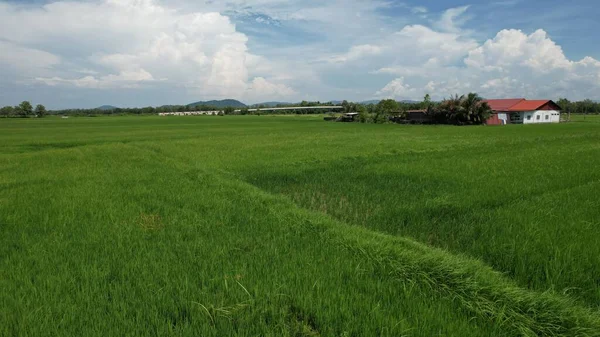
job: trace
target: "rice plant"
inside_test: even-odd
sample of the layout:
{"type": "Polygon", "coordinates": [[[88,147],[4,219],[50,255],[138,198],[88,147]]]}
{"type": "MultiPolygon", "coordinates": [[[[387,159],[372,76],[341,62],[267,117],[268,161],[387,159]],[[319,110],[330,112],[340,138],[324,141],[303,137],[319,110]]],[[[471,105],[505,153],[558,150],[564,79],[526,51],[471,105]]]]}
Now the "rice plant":
{"type": "Polygon", "coordinates": [[[0,122],[0,282],[0,335],[5,336],[230,336],[600,336],[598,242],[600,125],[590,120],[561,125],[486,127],[371,125],[324,123],[317,117],[237,116],[164,118],[135,117],[8,120],[0,122]]]}

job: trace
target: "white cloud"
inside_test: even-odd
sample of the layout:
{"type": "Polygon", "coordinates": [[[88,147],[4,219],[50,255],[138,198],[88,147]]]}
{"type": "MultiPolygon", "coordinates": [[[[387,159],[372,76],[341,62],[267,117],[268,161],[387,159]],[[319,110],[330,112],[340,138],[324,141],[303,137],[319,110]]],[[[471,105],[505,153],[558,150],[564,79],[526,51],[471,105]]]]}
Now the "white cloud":
{"type": "Polygon", "coordinates": [[[417,14],[424,14],[428,13],[428,9],[426,7],[420,6],[416,6],[418,7],[413,7],[411,10],[412,13],[417,14]]]}
{"type": "Polygon", "coordinates": [[[460,28],[469,18],[464,16],[470,6],[463,6],[449,9],[444,12],[439,20],[436,25],[440,30],[448,32],[458,32],[462,29],[460,28]]]}
{"type": "Polygon", "coordinates": [[[529,36],[518,30],[503,30],[497,34],[495,38],[487,41],[481,46],[471,51],[465,61],[467,65],[488,70],[495,70],[506,69],[515,66],[527,66],[538,72],[548,72],[560,68],[569,68],[573,63],[567,59],[563,52],[561,47],[557,45],[547,36],[546,32],[542,30],[538,30],[529,36]]]}
{"type": "Polygon", "coordinates": [[[386,86],[376,93],[376,96],[382,98],[408,99],[416,99],[417,90],[409,85],[405,83],[404,77],[400,77],[391,81],[386,86]]]}
{"type": "Polygon", "coordinates": [[[35,49],[9,42],[1,41],[0,39],[0,66],[10,67],[22,73],[30,74],[33,73],[46,72],[47,70],[60,63],[60,57],[42,50],[35,49]]]}
{"type": "Polygon", "coordinates": [[[394,51],[399,53],[399,59],[406,58],[416,58],[420,60],[426,59],[429,62],[441,62],[444,64],[449,64],[464,56],[467,51],[477,46],[477,43],[472,39],[456,33],[436,31],[428,27],[421,25],[411,25],[404,28],[392,36],[392,43],[396,43],[398,49],[394,51]]]}
{"type": "MultiPolygon", "coordinates": [[[[436,58],[423,59],[418,65],[399,65],[380,68],[374,73],[404,76],[390,81],[385,87],[375,94],[379,96],[383,94],[398,98],[404,98],[408,95],[430,93],[441,99],[455,93],[465,93],[469,91],[475,91],[487,97],[529,97],[552,98],[567,96],[582,99],[600,89],[600,62],[590,57],[577,61],[569,60],[558,45],[550,39],[545,31],[539,30],[529,35],[519,30],[502,30],[494,38],[472,48],[466,48],[472,41],[464,44],[456,40],[446,39],[446,47],[439,46],[452,54],[453,50],[457,56],[450,60],[462,60],[463,65],[459,66],[443,62],[436,58]]],[[[421,38],[413,43],[413,48],[420,48],[420,53],[426,55],[436,49],[433,45],[426,45],[421,38]]],[[[446,33],[431,31],[427,34],[439,37],[446,33]]]]}
{"type": "Polygon", "coordinates": [[[359,60],[365,57],[377,55],[381,54],[383,50],[383,47],[373,45],[369,44],[359,45],[351,47],[348,52],[340,55],[335,56],[329,59],[330,62],[335,63],[342,63],[359,60]]]}
{"type": "MultiPolygon", "coordinates": [[[[12,48],[13,54],[3,52],[0,59],[11,66],[22,63],[21,55],[27,51],[28,58],[46,62],[44,66],[54,68],[53,72],[38,73],[31,79],[47,85],[105,89],[116,88],[135,88],[141,85],[165,85],[182,87],[207,97],[243,97],[247,90],[255,92],[255,83],[249,81],[247,36],[238,32],[229,18],[216,12],[181,12],[167,7],[154,0],[104,0],[96,2],[81,2],[59,1],[39,7],[0,4],[0,39],[8,40],[10,44],[25,43],[39,46],[48,51],[41,51],[12,48]],[[70,54],[70,60],[61,63],[58,56],[52,58],[53,54],[70,54]],[[88,76],[81,77],[80,72],[70,69],[85,69],[88,76]]],[[[263,58],[262,64],[269,62],[263,58]]]]}
{"type": "Polygon", "coordinates": [[[35,79],[38,81],[44,83],[49,86],[55,86],[65,84],[70,84],[76,86],[76,87],[89,88],[99,87],[99,80],[92,76],[86,76],[81,78],[75,79],[66,79],[58,77],[45,78],[40,77],[35,79]]]}
{"type": "Polygon", "coordinates": [[[35,80],[50,86],[67,85],[71,85],[82,88],[106,89],[117,88],[137,88],[143,82],[149,82],[154,81],[152,75],[143,69],[133,70],[134,71],[127,70],[123,71],[116,75],[114,74],[105,75],[98,78],[90,75],[81,78],[71,79],[66,79],[59,77],[43,78],[45,77],[37,77],[35,80]]]}
{"type": "Polygon", "coordinates": [[[246,94],[246,98],[253,102],[257,102],[261,101],[277,99],[283,99],[290,98],[297,93],[291,88],[283,84],[276,84],[269,81],[262,77],[257,77],[253,79],[253,80],[246,94]]]}
{"type": "Polygon", "coordinates": [[[590,57],[577,61],[569,60],[565,55],[561,47],[549,38],[546,32],[542,30],[538,30],[529,35],[519,30],[503,30],[497,34],[495,38],[488,40],[481,46],[471,51],[465,59],[465,63],[471,71],[480,70],[487,74],[479,74],[483,77],[494,76],[498,79],[512,78],[517,83],[521,83],[527,87],[534,87],[538,84],[545,94],[563,95],[570,91],[574,95],[577,91],[588,92],[600,88],[600,62],[590,57]],[[559,92],[567,87],[567,92],[559,92]]]}
{"type": "MultiPolygon", "coordinates": [[[[600,90],[600,62],[590,56],[578,61],[568,58],[558,44],[542,29],[532,33],[506,29],[482,43],[480,34],[474,34],[478,20],[469,20],[469,6],[448,9],[440,14],[423,7],[394,3],[388,0],[334,0],[312,1],[264,0],[193,1],[179,0],[59,0],[43,5],[7,3],[0,2],[0,85],[16,87],[34,84],[51,86],[53,92],[78,93],[74,88],[99,89],[85,91],[111,99],[120,88],[137,89],[128,104],[164,103],[163,98],[176,97],[176,101],[193,97],[199,99],[234,98],[256,101],[283,98],[287,100],[369,99],[375,96],[420,99],[427,92],[437,99],[474,90],[487,97],[520,96],[551,98],[566,96],[573,99],[596,97],[600,90]],[[389,16],[386,8],[403,8],[401,16],[389,16]],[[344,20],[331,20],[331,12],[344,20]]],[[[496,2],[509,5],[515,0],[496,2]]]]}
{"type": "Polygon", "coordinates": [[[497,1],[490,3],[493,5],[498,6],[502,6],[511,7],[516,5],[522,2],[522,0],[505,0],[501,1],[497,1]]]}

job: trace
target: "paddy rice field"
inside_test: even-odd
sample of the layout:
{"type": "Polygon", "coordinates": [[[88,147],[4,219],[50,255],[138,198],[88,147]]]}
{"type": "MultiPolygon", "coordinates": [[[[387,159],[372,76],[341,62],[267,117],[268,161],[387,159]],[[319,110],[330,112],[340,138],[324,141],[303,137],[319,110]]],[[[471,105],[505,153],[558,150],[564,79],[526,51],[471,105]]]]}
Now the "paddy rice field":
{"type": "Polygon", "coordinates": [[[90,118],[0,119],[0,336],[600,336],[600,117],[573,115],[573,121],[562,125],[454,126],[379,125],[323,122],[322,116],[223,116],[159,117],[122,116],[90,118]]]}

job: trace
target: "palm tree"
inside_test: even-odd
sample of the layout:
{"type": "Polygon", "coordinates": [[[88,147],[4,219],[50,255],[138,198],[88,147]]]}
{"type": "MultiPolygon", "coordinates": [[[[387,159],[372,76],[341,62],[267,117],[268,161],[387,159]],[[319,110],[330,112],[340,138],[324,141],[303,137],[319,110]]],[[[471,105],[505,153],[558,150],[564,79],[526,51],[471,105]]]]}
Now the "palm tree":
{"type": "Polygon", "coordinates": [[[444,100],[435,111],[437,117],[439,122],[462,125],[465,124],[483,124],[488,119],[492,112],[492,111],[488,104],[484,102],[482,98],[477,93],[468,93],[470,94],[460,96],[456,95],[444,100]]]}
{"type": "Polygon", "coordinates": [[[469,93],[462,102],[462,106],[466,112],[468,121],[473,124],[482,124],[488,119],[492,112],[492,111],[488,104],[476,93],[469,93]]]}
{"type": "Polygon", "coordinates": [[[462,102],[462,105],[465,111],[467,118],[469,121],[473,121],[475,114],[476,116],[478,106],[480,103],[482,99],[475,93],[470,93],[466,96],[465,96],[462,102]]]}
{"type": "Polygon", "coordinates": [[[464,97],[461,103],[464,109],[466,117],[466,122],[473,123],[477,119],[477,115],[479,106],[482,100],[477,93],[470,93],[464,97]]]}
{"type": "Polygon", "coordinates": [[[476,119],[473,121],[477,124],[484,124],[489,118],[492,114],[493,111],[487,102],[480,102],[477,107],[476,119]]]}
{"type": "Polygon", "coordinates": [[[463,104],[464,96],[454,95],[447,99],[442,102],[439,107],[440,112],[446,123],[461,124],[464,119],[464,111],[463,104]]]}

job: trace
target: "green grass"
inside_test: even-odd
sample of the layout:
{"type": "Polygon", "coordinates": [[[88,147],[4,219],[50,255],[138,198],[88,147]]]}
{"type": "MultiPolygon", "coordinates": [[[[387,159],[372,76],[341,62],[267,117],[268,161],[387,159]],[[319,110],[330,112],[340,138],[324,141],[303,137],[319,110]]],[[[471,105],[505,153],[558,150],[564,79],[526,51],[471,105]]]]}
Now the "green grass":
{"type": "Polygon", "coordinates": [[[89,336],[225,336],[600,336],[600,296],[599,199],[600,125],[589,120],[560,125],[491,127],[440,127],[325,123],[318,117],[237,116],[233,117],[137,117],[0,120],[0,336],[84,335],[89,336]]]}

